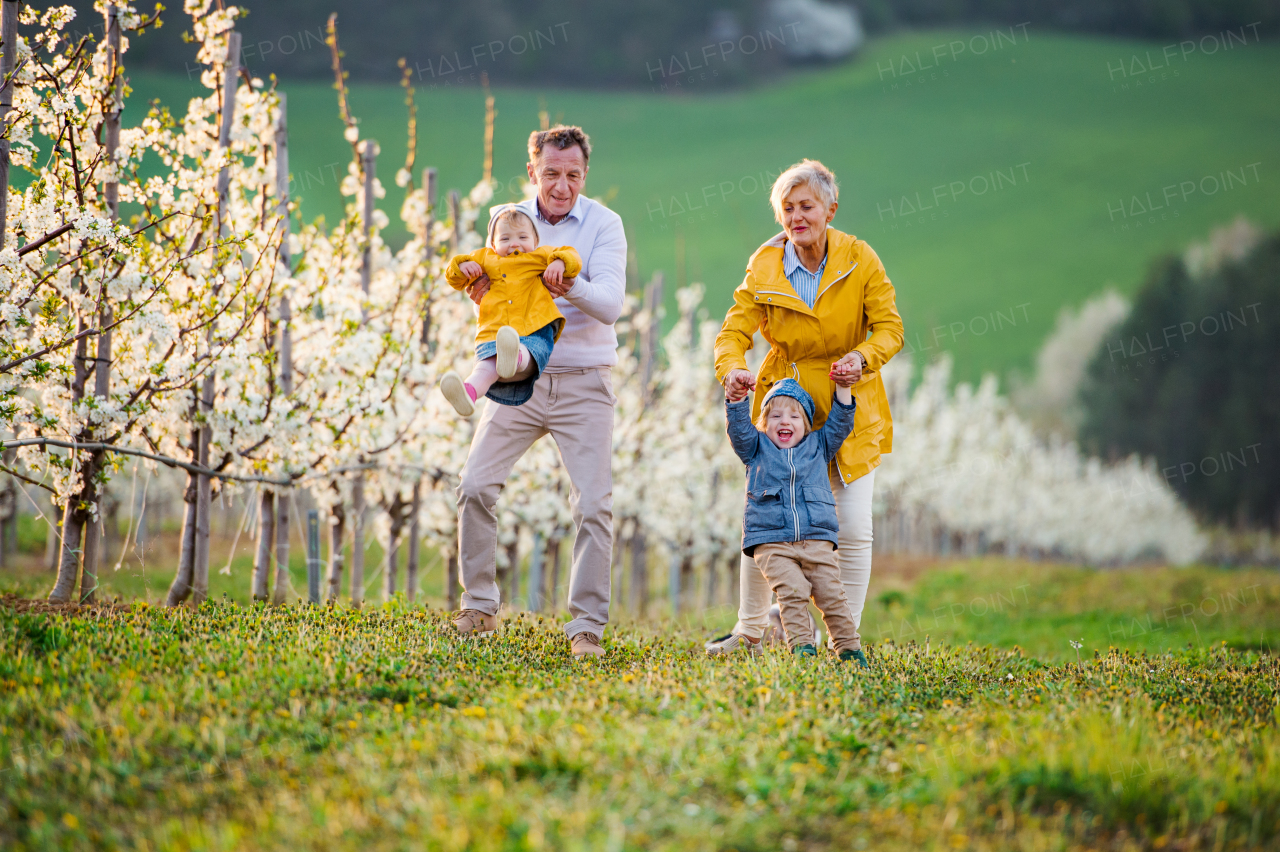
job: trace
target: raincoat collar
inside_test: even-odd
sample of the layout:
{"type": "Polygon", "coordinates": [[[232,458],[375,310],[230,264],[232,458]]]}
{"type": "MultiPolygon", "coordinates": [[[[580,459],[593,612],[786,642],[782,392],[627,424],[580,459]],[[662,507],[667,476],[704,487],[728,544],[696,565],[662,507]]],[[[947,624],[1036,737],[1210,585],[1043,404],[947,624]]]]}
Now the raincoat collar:
{"type": "MultiPolygon", "coordinates": [[[[791,240],[787,240],[784,245],[783,264],[784,274],[789,280],[797,268],[804,267],[791,240]]],[[[828,252],[824,256],[819,266],[817,273],[820,279],[825,270],[830,253],[830,244],[828,244],[828,252]]],[[[808,272],[807,266],[803,268],[808,272]]]]}
{"type": "MultiPolygon", "coordinates": [[[[793,288],[786,276],[785,255],[788,241],[783,238],[780,242],[771,242],[758,250],[751,260],[749,266],[756,276],[756,300],[762,302],[766,300],[816,317],[815,309],[809,307],[793,288]]],[[[828,226],[827,233],[827,251],[824,270],[819,283],[815,307],[825,291],[842,280],[858,266],[856,245],[858,238],[828,226]]]]}

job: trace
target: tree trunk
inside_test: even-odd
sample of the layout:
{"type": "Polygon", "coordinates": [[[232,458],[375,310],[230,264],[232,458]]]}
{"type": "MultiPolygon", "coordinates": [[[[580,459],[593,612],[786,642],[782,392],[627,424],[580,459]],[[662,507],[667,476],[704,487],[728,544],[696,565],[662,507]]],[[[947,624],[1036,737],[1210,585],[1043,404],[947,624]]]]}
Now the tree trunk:
{"type": "Polygon", "coordinates": [[[631,606],[633,613],[637,616],[642,616],[646,613],[648,593],[647,568],[648,555],[647,550],[647,541],[638,523],[630,542],[631,560],[631,578],[630,582],[631,606]]]}
{"type": "Polygon", "coordinates": [[[447,610],[456,611],[460,606],[459,581],[459,569],[458,554],[452,550],[448,555],[445,581],[446,585],[446,600],[447,610]]]}
{"type": "MultiPolygon", "coordinates": [[[[82,555],[81,542],[86,521],[89,516],[87,507],[92,505],[96,497],[91,465],[88,459],[80,462],[81,487],[79,493],[69,499],[64,514],[63,527],[64,531],[57,579],[48,599],[56,603],[69,603],[76,591],[82,555]]],[[[81,337],[74,348],[71,396],[73,407],[83,399],[89,370],[86,359],[86,338],[81,337]]],[[[88,329],[82,317],[77,324],[79,333],[88,329]]],[[[3,6],[6,11],[9,7],[9,0],[4,0],[3,6]]]]}
{"type": "Polygon", "coordinates": [[[409,539],[407,549],[406,582],[406,598],[410,604],[415,603],[418,590],[418,575],[420,555],[420,522],[419,517],[421,505],[421,478],[414,485],[412,500],[410,508],[411,514],[409,522],[409,539]]]}
{"type": "Polygon", "coordinates": [[[363,604],[364,560],[364,519],[365,509],[364,486],[364,475],[361,471],[356,476],[353,486],[353,497],[352,516],[353,533],[351,583],[350,597],[353,606],[358,607],[363,604]]]}
{"type": "Polygon", "coordinates": [[[506,548],[508,568],[507,588],[500,590],[503,597],[513,606],[517,600],[519,585],[519,556],[518,533],[517,529],[517,536],[506,548]]]}
{"type": "Polygon", "coordinates": [[[81,544],[86,518],[86,513],[76,508],[76,500],[70,500],[64,513],[62,543],[57,579],[48,599],[56,603],[68,603],[74,594],[80,566],[81,544]]]}
{"type": "Polygon", "coordinates": [[[543,586],[545,547],[541,534],[535,532],[533,537],[532,548],[530,555],[530,569],[528,581],[529,590],[527,608],[534,612],[541,612],[543,608],[542,590],[543,586]]]}
{"type": "Polygon", "coordinates": [[[289,585],[290,514],[291,506],[291,496],[288,489],[281,489],[276,496],[275,546],[276,568],[272,600],[273,604],[280,605],[286,602],[289,585]]]}
{"type": "MultiPolygon", "coordinates": [[[[196,474],[189,474],[184,494],[185,508],[178,568],[168,593],[165,605],[171,607],[185,601],[191,594],[195,556],[197,512],[197,491],[196,474]]],[[[198,462],[199,456],[200,429],[194,428],[191,436],[192,462],[198,462]]]]}
{"type": "Polygon", "coordinates": [[[694,575],[694,561],[692,555],[685,555],[681,561],[680,568],[679,586],[682,608],[685,612],[693,609],[696,597],[696,583],[694,575]]]}
{"type": "MultiPolygon", "coordinates": [[[[197,607],[207,599],[212,497],[211,489],[212,481],[208,474],[200,473],[196,479],[196,508],[195,541],[191,588],[192,601],[197,607]]],[[[203,470],[209,467],[212,430],[207,421],[200,429],[198,464],[203,470]]],[[[214,396],[214,378],[211,371],[204,380],[202,392],[201,407],[207,419],[212,413],[214,396]]]]}
{"type": "Polygon", "coordinates": [[[329,604],[335,604],[340,596],[341,579],[343,564],[343,550],[345,534],[345,514],[342,504],[338,503],[333,507],[331,514],[333,521],[330,526],[330,533],[329,566],[327,584],[327,600],[329,604]]]}
{"type": "Polygon", "coordinates": [[[271,552],[274,535],[274,523],[275,515],[273,502],[274,496],[270,488],[263,488],[260,499],[259,512],[258,537],[252,581],[251,595],[253,601],[266,601],[268,597],[268,584],[270,572],[271,552]]]}
{"type": "Polygon", "coordinates": [[[399,494],[396,494],[388,510],[390,521],[390,536],[388,550],[385,557],[383,599],[385,603],[392,600],[396,592],[398,569],[398,557],[404,525],[406,520],[405,511],[408,505],[399,494]]]}
{"type": "Polygon", "coordinates": [[[715,567],[718,560],[713,556],[708,558],[707,571],[707,580],[705,590],[703,609],[710,610],[718,604],[718,571],[715,567]]]}
{"type": "Polygon", "coordinates": [[[321,564],[320,555],[320,543],[319,512],[310,508],[307,512],[307,560],[308,600],[310,604],[317,605],[321,602],[320,577],[321,564]]]}
{"type": "Polygon", "coordinates": [[[544,573],[544,577],[549,577],[550,588],[543,598],[547,601],[547,608],[549,612],[554,613],[558,610],[561,564],[561,538],[554,538],[549,543],[547,554],[550,571],[544,573]]]}

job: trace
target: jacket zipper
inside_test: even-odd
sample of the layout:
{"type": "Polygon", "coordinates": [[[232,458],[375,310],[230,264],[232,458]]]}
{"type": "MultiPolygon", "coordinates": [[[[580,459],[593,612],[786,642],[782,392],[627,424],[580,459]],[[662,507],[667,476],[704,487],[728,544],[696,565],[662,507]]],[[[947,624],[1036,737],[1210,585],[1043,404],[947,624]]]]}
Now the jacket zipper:
{"type": "Polygon", "coordinates": [[[815,306],[818,299],[833,286],[838,283],[852,273],[860,263],[855,263],[851,268],[835,279],[818,293],[815,299],[815,306]]]}
{"type": "Polygon", "coordinates": [[[790,478],[790,489],[791,501],[795,539],[797,542],[801,540],[798,522],[798,513],[796,507],[795,480],[795,469],[792,454],[795,449],[787,449],[787,458],[791,473],[790,478]]]}

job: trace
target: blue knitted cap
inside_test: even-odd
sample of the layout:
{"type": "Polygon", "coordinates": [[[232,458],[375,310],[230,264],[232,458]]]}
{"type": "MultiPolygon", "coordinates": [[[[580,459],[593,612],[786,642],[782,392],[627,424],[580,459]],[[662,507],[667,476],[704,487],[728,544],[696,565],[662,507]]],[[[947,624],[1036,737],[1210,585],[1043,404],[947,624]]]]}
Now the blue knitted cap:
{"type": "Polygon", "coordinates": [[[785,378],[775,384],[766,396],[761,406],[767,404],[773,397],[784,396],[789,397],[798,401],[805,412],[811,425],[814,418],[814,403],[812,398],[795,379],[785,378]]]}

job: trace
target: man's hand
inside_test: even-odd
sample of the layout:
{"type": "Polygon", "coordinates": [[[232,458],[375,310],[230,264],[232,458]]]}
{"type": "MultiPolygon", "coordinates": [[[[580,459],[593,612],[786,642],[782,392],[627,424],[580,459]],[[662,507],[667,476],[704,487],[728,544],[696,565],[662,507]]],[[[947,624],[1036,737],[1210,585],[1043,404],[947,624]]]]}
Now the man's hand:
{"type": "Polygon", "coordinates": [[[491,284],[490,279],[483,273],[469,285],[466,292],[471,299],[475,304],[479,305],[485,295],[489,291],[491,284]]]}
{"type": "Polygon", "coordinates": [[[727,401],[732,402],[737,402],[745,398],[748,392],[754,390],[756,386],[756,378],[749,370],[736,369],[730,371],[726,376],[724,384],[727,401]]]}
{"type": "Polygon", "coordinates": [[[475,279],[480,277],[485,274],[483,268],[478,262],[467,260],[458,265],[460,272],[469,279],[475,279]]]}
{"type": "Polygon", "coordinates": [[[851,387],[861,379],[863,370],[864,362],[861,354],[855,350],[850,352],[832,365],[829,376],[838,386],[847,388],[851,387]]]}
{"type": "MultiPolygon", "coordinates": [[[[546,288],[555,299],[566,295],[573,287],[576,283],[576,278],[561,278],[558,283],[553,283],[547,279],[544,273],[543,281],[546,288]]],[[[548,265],[548,272],[552,268],[548,265]]]]}

